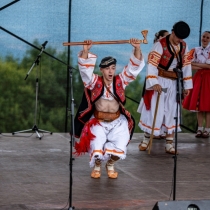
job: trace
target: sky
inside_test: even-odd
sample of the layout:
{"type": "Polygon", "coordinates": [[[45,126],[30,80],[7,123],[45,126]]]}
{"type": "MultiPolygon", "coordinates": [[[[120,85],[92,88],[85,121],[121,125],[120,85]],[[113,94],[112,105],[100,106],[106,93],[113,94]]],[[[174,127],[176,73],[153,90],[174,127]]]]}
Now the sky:
{"type": "MultiPolygon", "coordinates": [[[[96,41],[123,40],[128,40],[131,38],[142,38],[141,30],[148,30],[148,44],[142,44],[141,48],[146,61],[147,56],[152,46],[155,33],[163,28],[170,32],[173,25],[177,21],[182,20],[188,23],[191,29],[190,36],[185,40],[190,49],[199,45],[200,16],[201,0],[161,0],[101,0],[36,0],[21,0],[16,3],[0,11],[0,26],[32,44],[35,39],[40,43],[48,42],[46,47],[50,46],[54,48],[59,52],[66,51],[68,47],[63,46],[63,43],[68,41],[68,29],[70,28],[70,35],[71,41],[82,41],[89,39],[96,41]],[[71,21],[69,23],[69,4],[71,3],[70,17],[71,21]]],[[[98,55],[99,62],[104,56],[114,56],[117,60],[117,70],[119,71],[127,64],[132,48],[129,44],[119,44],[115,45],[94,45],[90,51],[98,55]]],[[[7,33],[3,30],[0,30],[0,58],[10,54],[17,58],[25,55],[27,49],[32,47],[7,33]]],[[[210,21],[208,12],[210,7],[210,0],[204,0],[203,9],[203,13],[202,32],[206,30],[210,30],[210,21]]],[[[76,55],[82,48],[82,46],[71,46],[73,65],[77,63],[76,55]]],[[[13,1],[11,0],[0,0],[0,8],[13,1]]]]}

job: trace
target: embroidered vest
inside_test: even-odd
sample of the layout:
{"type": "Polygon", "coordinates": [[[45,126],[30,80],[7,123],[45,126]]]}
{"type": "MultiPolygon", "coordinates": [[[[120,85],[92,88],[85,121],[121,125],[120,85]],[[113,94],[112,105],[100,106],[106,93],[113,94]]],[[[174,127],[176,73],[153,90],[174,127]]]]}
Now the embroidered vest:
{"type": "MultiPolygon", "coordinates": [[[[125,104],[126,100],[124,91],[122,82],[118,74],[114,78],[113,82],[113,86],[114,94],[119,100],[122,104],[125,104]]],[[[104,90],[104,87],[102,77],[98,76],[98,78],[94,87],[91,91],[91,103],[95,103],[95,101],[99,99],[102,95],[104,90]]]]}
{"type": "MultiPolygon", "coordinates": [[[[170,35],[167,36],[159,40],[161,41],[159,41],[161,44],[163,49],[163,53],[160,59],[160,61],[158,67],[165,70],[168,70],[175,56],[173,51],[171,49],[169,39],[170,35]]],[[[180,64],[181,65],[177,66],[180,70],[182,68],[183,64],[183,57],[185,52],[186,46],[186,44],[183,40],[180,44],[180,50],[178,54],[180,62],[180,64]]]]}
{"type": "MultiPolygon", "coordinates": [[[[90,90],[86,88],[84,90],[83,96],[75,117],[74,119],[75,127],[75,137],[79,137],[83,128],[85,123],[89,120],[92,115],[95,108],[95,103],[102,95],[104,91],[104,87],[102,77],[98,76],[96,83],[96,84],[92,90],[90,90]]],[[[113,84],[113,88],[114,94],[123,105],[126,103],[126,99],[124,90],[122,82],[118,74],[114,77],[113,84]]],[[[131,115],[126,109],[122,108],[120,108],[121,113],[126,116],[126,117],[128,121],[128,125],[130,133],[131,138],[135,127],[135,121],[131,115]]],[[[72,130],[71,133],[72,135],[72,130]]]]}

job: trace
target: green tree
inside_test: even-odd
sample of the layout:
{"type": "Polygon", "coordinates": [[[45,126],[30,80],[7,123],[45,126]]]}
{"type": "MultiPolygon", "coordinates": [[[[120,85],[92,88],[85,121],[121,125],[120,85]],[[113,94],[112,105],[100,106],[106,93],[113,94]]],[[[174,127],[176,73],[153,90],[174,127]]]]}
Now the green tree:
{"type": "MultiPolygon", "coordinates": [[[[28,129],[32,128],[35,122],[35,103],[36,89],[38,86],[38,93],[37,120],[38,127],[44,130],[48,130],[54,132],[64,132],[66,113],[66,94],[68,86],[67,81],[68,70],[67,66],[62,63],[43,53],[38,62],[31,71],[26,80],[24,80],[29,70],[40,52],[35,49],[29,49],[21,61],[15,59],[10,55],[0,60],[1,81],[0,92],[1,92],[0,103],[1,110],[0,115],[0,124],[1,132],[11,132],[28,129]]],[[[73,81],[74,88],[77,92],[75,102],[79,101],[81,97],[81,86],[82,86],[77,68],[75,68],[73,75],[73,81]]],[[[67,58],[67,52],[57,53],[55,49],[48,47],[46,50],[49,54],[65,62],[67,58]]],[[[35,40],[34,45],[38,46],[40,44],[35,40]]]]}
{"type": "Polygon", "coordinates": [[[9,55],[4,61],[0,60],[0,69],[1,73],[0,82],[1,86],[0,87],[0,91],[1,95],[0,100],[0,105],[1,109],[0,114],[0,125],[1,131],[10,132],[14,129],[16,129],[20,126],[24,127],[28,125],[29,120],[33,113],[27,112],[33,99],[31,96],[33,95],[33,90],[31,86],[25,86],[23,78],[24,69],[19,68],[18,62],[9,55]],[[27,96],[27,101],[26,99],[27,96]]]}
{"type": "MultiPolygon", "coordinates": [[[[29,129],[33,127],[35,119],[35,100],[37,84],[38,79],[38,95],[37,118],[37,124],[40,129],[47,130],[54,132],[64,132],[66,119],[68,117],[68,124],[70,124],[70,117],[66,115],[66,108],[71,108],[71,99],[70,95],[72,88],[69,82],[69,68],[61,62],[43,53],[37,66],[36,64],[26,80],[25,79],[26,75],[40,52],[36,49],[29,48],[22,59],[16,59],[11,55],[9,55],[4,58],[0,58],[0,70],[1,74],[0,81],[0,91],[1,95],[0,100],[0,132],[11,132],[29,129]],[[68,107],[66,107],[66,102],[68,102],[68,107]]],[[[129,84],[126,90],[127,101],[125,107],[130,111],[136,122],[135,132],[142,132],[138,126],[140,114],[136,112],[141,98],[143,86],[139,75],[135,81],[129,84]]],[[[72,70],[73,95],[75,111],[76,112],[80,103],[84,89],[77,66],[74,66],[72,70]]],[[[196,129],[197,122],[195,113],[184,110],[182,112],[183,125],[193,130],[196,129]]],[[[67,59],[67,52],[58,52],[50,46],[44,50],[56,58],[57,58],[65,63],[67,59]]],[[[40,46],[40,44],[35,40],[33,45],[40,46]]],[[[99,68],[96,67],[95,72],[100,74],[99,68]]],[[[183,129],[185,133],[190,131],[183,129]]],[[[69,63],[73,63],[71,59],[69,63]]]]}

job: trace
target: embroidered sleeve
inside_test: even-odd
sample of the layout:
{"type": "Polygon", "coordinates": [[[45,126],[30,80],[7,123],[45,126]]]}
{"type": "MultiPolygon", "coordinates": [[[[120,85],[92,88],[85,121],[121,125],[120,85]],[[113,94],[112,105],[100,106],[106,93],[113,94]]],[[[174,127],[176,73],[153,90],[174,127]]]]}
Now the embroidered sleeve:
{"type": "Polygon", "coordinates": [[[184,64],[182,65],[186,65],[188,63],[190,62],[188,61],[193,62],[195,58],[195,49],[191,49],[184,57],[184,64]]]}
{"type": "Polygon", "coordinates": [[[158,66],[161,56],[161,54],[157,53],[159,52],[153,51],[149,53],[148,60],[148,64],[150,64],[156,67],[158,66]]]}
{"type": "Polygon", "coordinates": [[[193,52],[189,52],[187,45],[186,48],[184,55],[183,64],[182,70],[183,72],[183,79],[184,85],[184,89],[192,89],[193,85],[192,80],[192,75],[191,60],[191,53],[193,52]]]}
{"type": "Polygon", "coordinates": [[[123,84],[123,88],[125,89],[125,88],[130,82],[134,81],[140,72],[141,72],[145,65],[145,62],[143,58],[141,59],[143,60],[139,60],[134,56],[133,52],[132,54],[129,61],[128,65],[124,67],[123,71],[119,74],[119,75],[121,79],[123,84]]]}
{"type": "Polygon", "coordinates": [[[187,66],[187,65],[191,64],[191,60],[193,59],[193,54],[190,54],[193,52],[190,51],[184,55],[183,64],[183,66],[187,66]]]}
{"type": "Polygon", "coordinates": [[[151,89],[151,87],[158,83],[158,70],[157,68],[161,58],[163,51],[162,47],[160,43],[161,42],[158,42],[154,44],[152,49],[150,53],[149,53],[147,69],[146,74],[146,89],[151,89]]]}
{"type": "Polygon", "coordinates": [[[97,57],[97,56],[91,53],[88,53],[88,57],[89,58],[85,59],[81,57],[80,58],[81,53],[81,51],[78,55],[78,64],[79,70],[84,86],[89,89],[93,89],[94,86],[97,80],[98,77],[99,76],[93,73],[94,70],[97,57]]]}

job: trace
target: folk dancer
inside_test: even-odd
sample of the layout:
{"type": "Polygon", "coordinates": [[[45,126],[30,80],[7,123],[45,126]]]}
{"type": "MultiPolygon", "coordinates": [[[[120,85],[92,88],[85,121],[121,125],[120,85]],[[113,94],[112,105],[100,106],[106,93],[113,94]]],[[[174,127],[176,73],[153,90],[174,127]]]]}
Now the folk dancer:
{"type": "Polygon", "coordinates": [[[89,51],[92,45],[92,40],[86,40],[87,45],[83,45],[83,51],[80,52],[78,56],[78,64],[81,77],[85,87],[83,98],[75,118],[75,135],[80,137],[80,142],[75,144],[75,153],[79,155],[83,153],[88,152],[90,156],[89,166],[94,168],[91,173],[91,178],[100,178],[101,174],[101,163],[106,160],[106,168],[108,177],[114,179],[118,177],[118,173],[114,170],[114,164],[117,160],[126,158],[126,154],[127,146],[132,136],[135,124],[133,117],[131,115],[124,107],[126,101],[125,94],[125,89],[129,84],[130,82],[134,81],[145,65],[145,63],[141,52],[140,45],[137,41],[137,39],[130,39],[130,43],[134,48],[133,53],[132,53],[128,64],[119,75],[115,75],[116,67],[116,59],[110,56],[102,59],[99,66],[102,76],[93,73],[97,57],[97,56],[89,51]]]}
{"type": "MultiPolygon", "coordinates": [[[[144,136],[143,140],[139,146],[139,151],[146,151],[149,145],[150,135],[152,131],[152,127],[154,116],[155,109],[158,93],[160,94],[159,104],[154,130],[154,135],[158,136],[166,133],[166,139],[165,152],[171,154],[175,154],[175,149],[173,145],[174,132],[176,127],[175,119],[177,106],[176,96],[177,92],[177,74],[172,70],[175,68],[181,69],[183,77],[183,95],[185,96],[189,94],[189,91],[192,87],[192,77],[191,64],[189,56],[187,43],[182,40],[188,37],[190,33],[190,29],[187,23],[180,21],[175,23],[171,33],[154,44],[153,48],[149,55],[147,68],[146,79],[146,90],[142,100],[141,101],[137,111],[141,114],[139,124],[140,129],[144,131],[144,136]],[[167,88],[167,93],[162,92],[162,88],[167,88]]],[[[179,123],[180,120],[178,116],[178,126],[177,131],[180,132],[181,130],[179,123]]]]}
{"type": "Polygon", "coordinates": [[[210,83],[210,33],[209,31],[205,31],[202,35],[201,39],[201,43],[202,43],[200,47],[196,47],[191,50],[192,56],[192,69],[196,71],[195,75],[193,77],[193,89],[188,96],[184,99],[183,104],[183,108],[184,108],[193,112],[197,112],[197,120],[198,128],[195,137],[200,138],[208,138],[210,134],[210,102],[207,96],[209,94],[210,90],[209,81],[210,83]]]}

